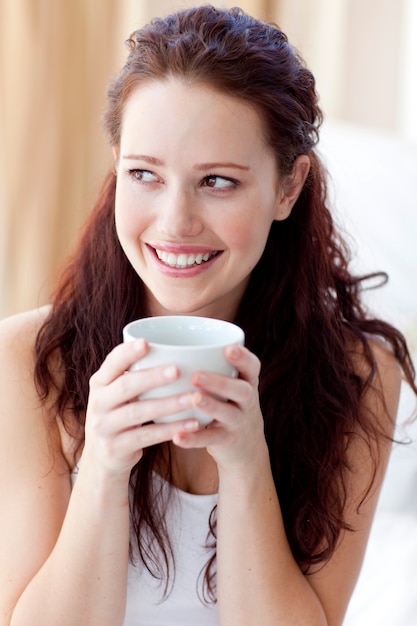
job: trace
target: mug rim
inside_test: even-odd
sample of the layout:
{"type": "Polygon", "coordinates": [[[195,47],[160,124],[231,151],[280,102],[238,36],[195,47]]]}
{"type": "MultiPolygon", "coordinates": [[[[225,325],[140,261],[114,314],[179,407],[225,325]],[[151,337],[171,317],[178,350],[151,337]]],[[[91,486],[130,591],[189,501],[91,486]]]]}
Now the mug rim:
{"type": "MultiPolygon", "coordinates": [[[[137,326],[145,328],[151,328],[154,324],[156,329],[161,322],[190,322],[201,326],[197,330],[204,332],[203,326],[211,324],[221,326],[231,331],[232,336],[214,343],[204,343],[195,345],[191,345],[179,343],[165,343],[146,339],[149,345],[156,348],[163,346],[165,350],[182,348],[180,349],[195,350],[210,349],[227,345],[244,344],[245,335],[243,329],[235,323],[220,319],[202,316],[174,315],[161,315],[157,316],[149,316],[129,322],[123,329],[123,340],[134,340],[142,337],[142,335],[133,333],[131,330],[137,326]]],[[[213,327],[213,331],[218,330],[213,327]]]]}

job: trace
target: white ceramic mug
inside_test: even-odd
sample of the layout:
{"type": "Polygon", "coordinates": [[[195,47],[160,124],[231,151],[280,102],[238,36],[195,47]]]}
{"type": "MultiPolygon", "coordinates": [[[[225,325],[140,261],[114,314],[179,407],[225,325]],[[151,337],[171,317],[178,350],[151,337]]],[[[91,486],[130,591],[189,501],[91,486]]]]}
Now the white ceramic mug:
{"type": "MultiPolygon", "coordinates": [[[[160,316],[140,319],[129,323],[123,330],[123,340],[128,342],[143,337],[149,344],[149,352],[132,366],[131,370],[146,369],[161,365],[175,365],[180,369],[180,376],[176,381],[153,389],[141,395],[141,398],[159,398],[184,393],[195,389],[189,379],[195,371],[212,371],[227,376],[236,377],[237,370],[225,359],[224,350],[227,345],[244,345],[244,331],[235,324],[218,319],[193,316],[160,316]]],[[[212,421],[212,417],[195,408],[188,408],[177,413],[159,418],[158,421],[167,422],[196,417],[203,426],[212,421]]]]}

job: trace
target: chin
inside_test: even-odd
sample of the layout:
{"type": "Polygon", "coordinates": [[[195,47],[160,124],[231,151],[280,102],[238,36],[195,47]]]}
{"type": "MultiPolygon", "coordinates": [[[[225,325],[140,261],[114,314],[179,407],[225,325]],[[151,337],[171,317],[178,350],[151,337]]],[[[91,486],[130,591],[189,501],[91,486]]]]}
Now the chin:
{"type": "Polygon", "coordinates": [[[165,299],[157,300],[153,297],[150,303],[150,309],[153,315],[187,315],[210,316],[208,313],[208,308],[202,307],[199,305],[192,306],[191,303],[184,307],[184,303],[178,297],[172,301],[165,299]]]}
{"type": "Polygon", "coordinates": [[[164,290],[159,293],[148,290],[148,297],[149,309],[152,315],[191,315],[224,319],[224,316],[231,312],[229,311],[231,303],[226,299],[221,297],[219,298],[202,297],[202,293],[196,293],[197,290],[186,289],[164,290]]]}

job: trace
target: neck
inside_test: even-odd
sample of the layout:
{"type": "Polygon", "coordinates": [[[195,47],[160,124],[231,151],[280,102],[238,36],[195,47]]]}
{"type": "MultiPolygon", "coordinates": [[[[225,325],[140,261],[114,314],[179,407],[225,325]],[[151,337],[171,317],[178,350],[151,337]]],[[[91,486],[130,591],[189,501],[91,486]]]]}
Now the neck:
{"type": "Polygon", "coordinates": [[[171,473],[170,482],[177,488],[188,493],[199,495],[206,495],[217,493],[218,489],[218,476],[216,463],[205,448],[185,449],[181,448],[169,443],[165,447],[159,463],[156,469],[164,476],[169,476],[169,464],[171,460],[171,473]]]}

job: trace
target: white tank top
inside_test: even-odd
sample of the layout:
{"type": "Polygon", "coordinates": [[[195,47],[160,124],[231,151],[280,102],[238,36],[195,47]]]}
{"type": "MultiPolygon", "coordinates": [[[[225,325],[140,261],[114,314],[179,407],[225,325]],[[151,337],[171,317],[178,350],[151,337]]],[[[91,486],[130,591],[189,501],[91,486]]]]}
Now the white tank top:
{"type": "MultiPolygon", "coordinates": [[[[129,562],[126,613],[124,626],[219,626],[219,619],[216,605],[205,606],[202,601],[202,573],[212,553],[206,545],[209,528],[208,520],[211,512],[217,501],[217,494],[209,495],[195,495],[184,492],[172,486],[155,473],[154,480],[159,481],[163,488],[171,491],[166,514],[166,521],[175,560],[175,579],[171,592],[163,602],[162,599],[164,586],[148,572],[141,562],[135,567],[129,562]]],[[[73,470],[72,478],[73,484],[78,470],[78,466],[73,470]]]]}

